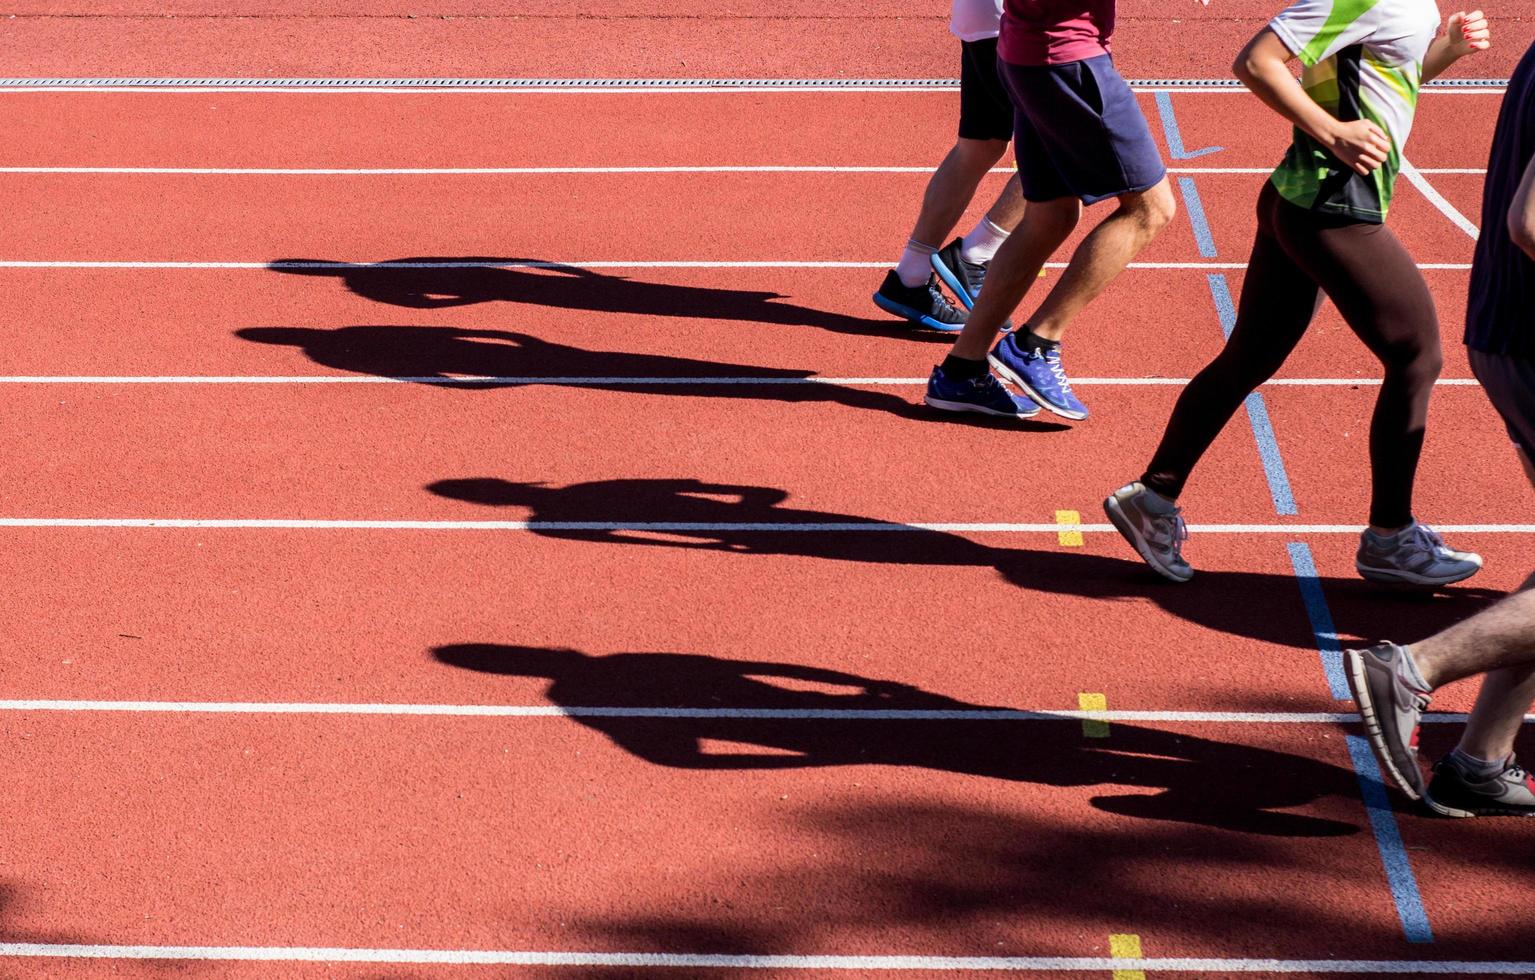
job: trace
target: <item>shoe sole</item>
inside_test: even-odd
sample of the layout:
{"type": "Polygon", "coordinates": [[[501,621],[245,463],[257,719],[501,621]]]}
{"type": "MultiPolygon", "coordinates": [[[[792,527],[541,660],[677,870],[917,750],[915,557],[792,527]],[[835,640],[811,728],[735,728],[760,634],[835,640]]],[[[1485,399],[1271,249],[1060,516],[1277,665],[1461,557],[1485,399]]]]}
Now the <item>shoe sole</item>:
{"type": "Polygon", "coordinates": [[[1356,561],[1356,570],[1365,580],[1381,584],[1424,586],[1444,586],[1467,580],[1482,570],[1480,565],[1463,574],[1446,577],[1433,578],[1424,576],[1406,570],[1383,569],[1364,565],[1356,561]]]}
{"type": "MultiPolygon", "coordinates": [[[[1476,812],[1447,806],[1436,801],[1425,791],[1423,802],[1437,815],[1448,818],[1461,819],[1473,818],[1480,815],[1476,812]]],[[[1504,815],[1495,813],[1490,815],[1504,815]]]]}
{"type": "Polygon", "coordinates": [[[872,297],[873,302],[882,310],[922,326],[942,332],[953,333],[961,331],[964,326],[963,322],[951,324],[945,323],[905,305],[889,299],[876,292],[872,297]]]}
{"type": "Polygon", "coordinates": [[[1146,544],[1142,536],[1124,513],[1116,497],[1111,495],[1104,500],[1104,508],[1106,515],[1125,539],[1140,556],[1147,565],[1160,575],[1170,581],[1181,583],[1189,581],[1193,576],[1192,570],[1185,576],[1181,576],[1161,563],[1146,544]]]}
{"type": "Polygon", "coordinates": [[[945,411],[961,413],[975,413],[995,417],[1025,419],[1032,418],[1038,415],[1040,410],[1036,407],[1033,411],[1018,413],[1004,413],[982,406],[971,403],[951,401],[925,396],[924,403],[931,407],[945,411]]]}
{"type": "Polygon", "coordinates": [[[1425,798],[1425,793],[1409,782],[1395,763],[1385,742],[1377,711],[1368,684],[1368,670],[1359,651],[1347,650],[1344,654],[1348,684],[1366,730],[1367,740],[1378,763],[1408,797],[1415,801],[1425,798]]]}
{"type": "Polygon", "coordinates": [[[1535,810],[1492,805],[1480,810],[1466,810],[1445,805],[1434,800],[1426,791],[1423,800],[1433,812],[1440,816],[1457,819],[1467,819],[1486,816],[1491,817],[1535,817],[1535,810]]]}
{"type": "Polygon", "coordinates": [[[1075,421],[1087,419],[1087,413],[1078,411],[1062,406],[1054,405],[1023,378],[994,355],[988,355],[988,361],[997,372],[1020,389],[1027,396],[1045,409],[1058,416],[1075,421]]]}
{"type": "Polygon", "coordinates": [[[930,258],[931,264],[940,279],[959,300],[967,312],[973,309],[974,301],[968,290],[962,283],[958,275],[941,260],[938,253],[934,253],[930,258]]]}

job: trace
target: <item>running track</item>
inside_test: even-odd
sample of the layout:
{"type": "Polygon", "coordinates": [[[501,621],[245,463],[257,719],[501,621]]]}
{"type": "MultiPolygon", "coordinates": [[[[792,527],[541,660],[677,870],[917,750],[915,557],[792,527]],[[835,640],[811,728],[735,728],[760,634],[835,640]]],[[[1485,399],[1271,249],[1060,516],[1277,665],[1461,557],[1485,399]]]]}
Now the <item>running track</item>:
{"type": "MultiPolygon", "coordinates": [[[[9,619],[0,720],[11,778],[0,819],[0,976],[415,977],[636,974],[653,968],[699,976],[1027,971],[1057,976],[1530,973],[1531,829],[1502,821],[1450,824],[1384,805],[1334,673],[1338,643],[1421,635],[1483,606],[1527,573],[1533,503],[1456,342],[1495,93],[1427,94],[1393,224],[1425,265],[1446,325],[1447,359],[1420,481],[1420,513],[1488,556],[1484,575],[1431,601],[1370,591],[1351,574],[1374,367],[1329,308],[1249,419],[1237,418],[1197,477],[1188,500],[1199,580],[1184,589],[1159,586],[1100,523],[1098,500],[1136,472],[1184,380],[1220,347],[1224,297],[1239,290],[1253,195],[1285,137],[1245,94],[1143,92],[1181,181],[1183,215],[1073,331],[1072,367],[1096,413],[1090,424],[973,425],[935,419],[913,405],[944,342],[877,319],[867,301],[946,134],[955,96],[944,92],[0,92],[12,136],[0,151],[0,276],[10,300],[0,370],[11,423],[0,461],[13,478],[0,520],[9,619]]],[[[1463,712],[1471,691],[1451,690],[1435,707],[1463,712]]],[[[1454,735],[1431,725],[1430,752],[1454,735]]]]}

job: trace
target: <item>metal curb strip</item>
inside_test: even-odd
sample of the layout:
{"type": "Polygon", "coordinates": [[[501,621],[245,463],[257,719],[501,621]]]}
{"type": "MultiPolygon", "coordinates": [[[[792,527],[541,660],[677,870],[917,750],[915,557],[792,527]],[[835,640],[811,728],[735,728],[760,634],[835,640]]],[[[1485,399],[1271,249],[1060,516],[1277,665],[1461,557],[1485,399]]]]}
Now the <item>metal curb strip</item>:
{"type": "MultiPolygon", "coordinates": [[[[958,79],[598,79],[476,78],[289,78],[185,77],[179,78],[105,77],[101,78],[0,78],[0,88],[15,90],[128,89],[208,89],[261,90],[268,89],[345,90],[359,89],[456,90],[679,90],[824,91],[949,90],[959,88],[958,79]]],[[[1142,79],[1129,82],[1133,87],[1176,90],[1217,90],[1242,88],[1235,79],[1142,79]]],[[[1506,89],[1507,79],[1451,79],[1428,82],[1426,89],[1506,89]]]]}

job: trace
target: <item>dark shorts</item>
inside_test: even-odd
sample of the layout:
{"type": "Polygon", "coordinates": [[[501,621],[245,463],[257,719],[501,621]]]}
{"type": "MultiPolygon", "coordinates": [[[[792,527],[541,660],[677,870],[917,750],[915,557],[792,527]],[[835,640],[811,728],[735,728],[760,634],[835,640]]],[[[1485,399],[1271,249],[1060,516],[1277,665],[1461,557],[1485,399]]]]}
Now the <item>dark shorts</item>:
{"type": "Polygon", "coordinates": [[[1535,461],[1535,359],[1518,355],[1490,354],[1474,349],[1468,349],[1469,360],[1474,374],[1505,423],[1511,438],[1530,460],[1535,461]]]}
{"type": "Polygon", "coordinates": [[[1050,66],[1022,66],[1003,61],[998,66],[1015,108],[1015,152],[1025,199],[1038,202],[1076,197],[1089,204],[1120,195],[1149,189],[1165,178],[1166,170],[1148,125],[1127,82],[1118,74],[1108,54],[1085,60],[1050,66]]]}
{"type": "Polygon", "coordinates": [[[1014,109],[998,71],[997,51],[998,43],[996,37],[972,42],[962,42],[961,89],[961,109],[958,135],[964,139],[1009,141],[1014,137],[1014,109]]]}

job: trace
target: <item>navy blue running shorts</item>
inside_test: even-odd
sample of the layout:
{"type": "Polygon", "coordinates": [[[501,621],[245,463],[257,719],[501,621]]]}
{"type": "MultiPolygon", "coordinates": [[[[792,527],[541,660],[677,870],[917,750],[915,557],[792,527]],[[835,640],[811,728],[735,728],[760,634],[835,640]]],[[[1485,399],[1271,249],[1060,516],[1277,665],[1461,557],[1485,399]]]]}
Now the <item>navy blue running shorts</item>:
{"type": "Polygon", "coordinates": [[[961,108],[958,135],[963,139],[1006,141],[1014,138],[1014,109],[1000,76],[997,55],[998,39],[991,38],[962,43],[961,88],[961,108]]]}
{"type": "Polygon", "coordinates": [[[1015,108],[1015,152],[1025,199],[1040,202],[1075,197],[1088,204],[1153,187],[1165,177],[1166,170],[1147,123],[1128,84],[1116,71],[1108,54],[1084,60],[1049,66],[1021,66],[1000,60],[999,68],[1015,108]]]}

